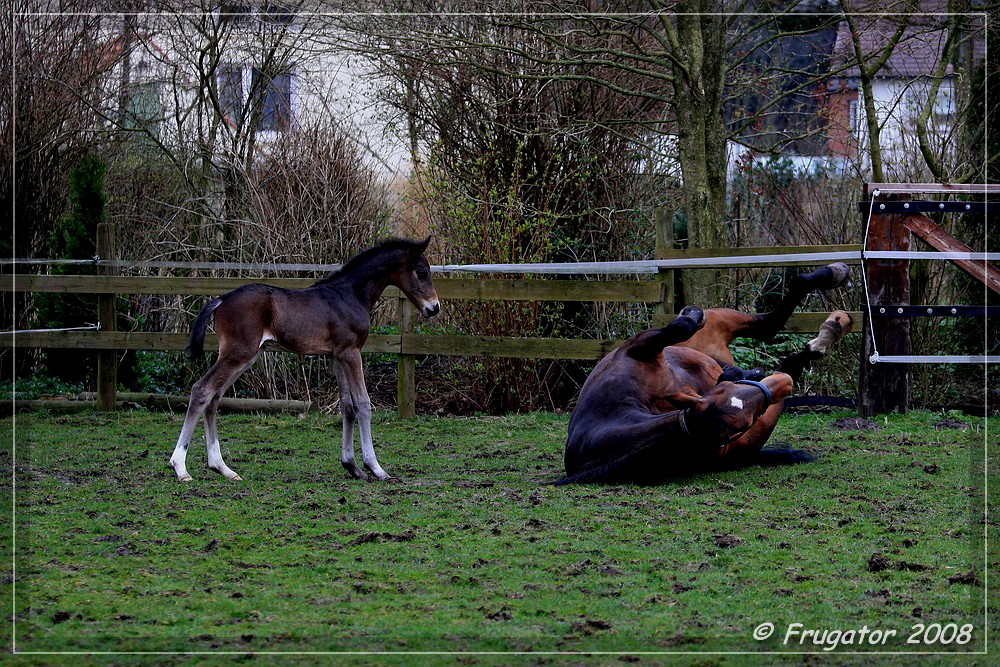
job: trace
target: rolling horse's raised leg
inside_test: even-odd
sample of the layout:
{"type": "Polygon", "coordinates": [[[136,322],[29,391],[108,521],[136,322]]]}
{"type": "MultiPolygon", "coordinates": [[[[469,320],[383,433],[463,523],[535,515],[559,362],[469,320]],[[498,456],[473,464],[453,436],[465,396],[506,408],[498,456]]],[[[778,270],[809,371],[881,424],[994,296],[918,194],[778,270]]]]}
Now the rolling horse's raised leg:
{"type": "Polygon", "coordinates": [[[842,285],[847,280],[851,269],[841,261],[815,270],[807,274],[798,275],[789,280],[786,293],[776,308],[771,312],[753,316],[753,324],[750,331],[739,335],[755,337],[767,342],[773,339],[784,327],[796,308],[800,305],[808,294],[815,291],[825,291],[842,285]]]}
{"type": "Polygon", "coordinates": [[[695,306],[687,306],[673,320],[664,327],[657,329],[652,329],[637,335],[628,341],[627,354],[638,361],[651,361],[656,358],[665,347],[688,341],[704,327],[706,322],[706,312],[695,306]]]}
{"type": "Polygon", "coordinates": [[[768,342],[784,328],[795,309],[811,291],[832,289],[844,283],[849,275],[849,267],[842,263],[835,263],[806,274],[797,276],[790,281],[787,294],[772,312],[752,315],[729,309],[715,308],[705,311],[706,322],[704,327],[688,340],[677,344],[698,350],[710,356],[723,366],[732,365],[734,361],[729,346],[736,337],[749,337],[768,342]]]}
{"type": "Polygon", "coordinates": [[[847,312],[839,310],[830,314],[821,326],[818,335],[807,343],[803,349],[784,358],[778,364],[777,371],[787,373],[797,382],[805,370],[809,368],[810,363],[823,357],[852,329],[853,321],[851,317],[847,312]]]}

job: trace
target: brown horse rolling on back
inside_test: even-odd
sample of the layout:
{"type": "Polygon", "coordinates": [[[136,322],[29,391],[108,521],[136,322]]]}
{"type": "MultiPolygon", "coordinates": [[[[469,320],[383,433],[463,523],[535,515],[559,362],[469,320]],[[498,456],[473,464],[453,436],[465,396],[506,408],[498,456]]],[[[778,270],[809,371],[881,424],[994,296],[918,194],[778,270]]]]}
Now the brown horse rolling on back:
{"type": "Polygon", "coordinates": [[[432,283],[429,264],[423,254],[431,238],[421,242],[390,240],[363,252],[349,261],[342,269],[304,289],[286,289],[260,284],[249,284],[208,302],[197,317],[187,351],[190,358],[202,355],[205,334],[214,316],[220,356],[210,370],[193,386],[185,421],[170,462],[179,480],[191,481],[185,464],[188,447],[198,420],[204,414],[209,468],[233,480],[241,479],[222,459],[216,424],[217,408],[225,391],[251,366],[264,348],[277,348],[301,354],[324,354],[334,358],[343,418],[341,464],[354,478],[367,479],[367,474],[355,463],[354,448],[355,422],[360,428],[363,463],[377,479],[389,478],[375,457],[371,432],[371,404],[364,380],[361,351],[367,339],[371,323],[370,312],[387,285],[397,286],[426,318],[439,313],[439,301],[432,283]]]}
{"type": "MultiPolygon", "coordinates": [[[[750,315],[733,310],[686,307],[668,326],[639,333],[602,359],[586,381],[571,418],[565,454],[566,477],[558,483],[587,482],[624,483],[657,483],[674,476],[699,470],[737,467],[763,460],[761,450],[775,428],[785,400],[808,363],[825,355],[852,327],[851,317],[844,311],[834,311],[821,326],[821,332],[800,351],[780,361],[776,372],[765,377],[763,371],[745,371],[736,367],[729,346],[736,337],[749,337],[769,341],[782,329],[795,308],[810,291],[831,289],[845,282],[850,269],[839,262],[792,279],[788,293],[773,313],[750,315]]],[[[805,453],[792,451],[776,455],[780,462],[800,461],[805,453]]]]}

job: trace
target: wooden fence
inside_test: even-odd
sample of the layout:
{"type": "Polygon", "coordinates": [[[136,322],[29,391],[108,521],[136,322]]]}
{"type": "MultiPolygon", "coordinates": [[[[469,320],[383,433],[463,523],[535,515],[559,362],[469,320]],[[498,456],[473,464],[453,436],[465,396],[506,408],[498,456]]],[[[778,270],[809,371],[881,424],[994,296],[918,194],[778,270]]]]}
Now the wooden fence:
{"type": "MultiPolygon", "coordinates": [[[[188,344],[188,333],[115,331],[114,294],[181,295],[219,295],[255,279],[199,277],[136,277],[111,275],[105,267],[98,276],[17,274],[4,279],[2,290],[10,292],[41,292],[99,294],[101,330],[21,333],[15,336],[0,336],[0,347],[37,348],[70,348],[100,351],[97,400],[99,409],[112,409],[116,404],[116,350],[180,351],[188,344]]],[[[399,301],[399,335],[371,335],[363,351],[396,354],[399,360],[398,409],[401,417],[415,414],[415,357],[421,355],[476,356],[588,360],[599,360],[621,341],[589,339],[496,337],[414,334],[415,310],[397,289],[389,287],[382,297],[399,301]]],[[[448,300],[564,301],[643,303],[656,305],[655,324],[670,320],[674,312],[672,269],[646,279],[587,281],[583,280],[495,279],[435,277],[435,286],[445,308],[448,300]]],[[[658,247],[659,259],[677,259],[707,257],[735,258],[815,252],[860,252],[860,245],[672,250],[658,247]]],[[[828,313],[801,312],[792,316],[786,329],[791,332],[816,332],[828,313]]],[[[113,232],[105,225],[99,233],[99,257],[113,257],[113,232]]],[[[281,287],[306,287],[315,280],[300,278],[268,278],[261,281],[281,287]]],[[[817,262],[774,259],[753,266],[811,265],[817,262]]],[[[207,335],[205,345],[207,351],[218,347],[214,334],[207,335]]],[[[724,259],[706,269],[726,266],[724,259]]],[[[853,312],[856,323],[861,323],[861,312],[853,312]]]]}

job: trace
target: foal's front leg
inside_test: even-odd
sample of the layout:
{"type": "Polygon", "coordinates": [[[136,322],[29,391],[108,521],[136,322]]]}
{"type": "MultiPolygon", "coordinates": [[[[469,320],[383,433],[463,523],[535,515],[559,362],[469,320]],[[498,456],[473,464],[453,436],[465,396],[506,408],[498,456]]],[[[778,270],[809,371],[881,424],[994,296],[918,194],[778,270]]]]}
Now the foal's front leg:
{"type": "MultiPolygon", "coordinates": [[[[389,479],[390,475],[382,469],[375,455],[371,430],[372,405],[366,387],[360,350],[351,348],[341,355],[339,360],[344,382],[343,386],[347,386],[352,396],[352,401],[360,432],[363,462],[366,468],[379,480],[389,479]]],[[[352,432],[351,447],[351,459],[353,462],[353,434],[352,432]]]]}
{"type": "Polygon", "coordinates": [[[357,413],[351,388],[341,361],[336,359],[334,365],[340,393],[340,408],[342,415],[342,442],[341,461],[342,465],[352,477],[367,481],[368,475],[356,464],[354,452],[354,432],[357,413]]]}

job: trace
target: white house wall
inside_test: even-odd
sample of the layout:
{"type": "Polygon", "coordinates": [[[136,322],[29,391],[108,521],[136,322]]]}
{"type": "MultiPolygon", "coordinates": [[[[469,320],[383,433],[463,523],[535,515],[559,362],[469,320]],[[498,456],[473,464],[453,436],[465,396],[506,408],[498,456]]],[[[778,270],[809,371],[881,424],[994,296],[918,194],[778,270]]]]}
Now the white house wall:
{"type": "MultiPolygon", "coordinates": [[[[300,15],[288,29],[272,27],[262,31],[257,22],[251,22],[246,29],[228,28],[220,45],[217,67],[211,68],[214,76],[227,67],[249,68],[261,65],[262,53],[277,45],[279,52],[288,52],[287,62],[291,75],[291,100],[293,129],[337,126],[371,157],[369,163],[386,177],[393,178],[409,172],[409,157],[404,145],[389,131],[390,121],[377,107],[372,94],[374,82],[371,73],[337,46],[336,34],[318,18],[300,15]]],[[[159,127],[161,140],[168,148],[193,147],[211,142],[219,152],[240,153],[249,131],[226,124],[201,98],[203,53],[209,49],[213,37],[204,34],[199,17],[146,16],[140,30],[144,38],[134,45],[129,63],[128,81],[133,84],[156,82],[159,86],[164,118],[159,127]]],[[[256,131],[254,139],[257,150],[266,151],[267,144],[278,137],[274,131],[256,131]]],[[[114,85],[121,85],[125,77],[123,66],[114,85]]],[[[244,95],[249,86],[249,79],[244,79],[244,95]]]]}
{"type": "MultiPolygon", "coordinates": [[[[877,116],[881,128],[880,141],[886,179],[891,181],[904,182],[919,182],[929,177],[920,152],[916,128],[918,118],[929,95],[930,82],[926,79],[883,78],[875,81],[872,88],[877,116]]],[[[953,158],[951,136],[955,107],[953,80],[949,77],[941,83],[935,111],[936,118],[928,122],[928,133],[931,143],[938,153],[953,158]]],[[[855,109],[857,116],[852,124],[858,142],[861,165],[864,171],[870,171],[869,141],[866,116],[863,103],[860,97],[855,109]]]]}

